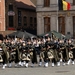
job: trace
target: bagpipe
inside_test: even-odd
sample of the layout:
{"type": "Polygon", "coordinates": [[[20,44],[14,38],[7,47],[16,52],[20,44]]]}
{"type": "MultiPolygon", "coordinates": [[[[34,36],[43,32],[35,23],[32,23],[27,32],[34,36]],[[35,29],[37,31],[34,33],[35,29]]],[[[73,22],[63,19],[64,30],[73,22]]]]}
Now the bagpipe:
{"type": "Polygon", "coordinates": [[[44,43],[41,43],[39,46],[40,52],[42,52],[46,50],[46,47],[44,43]]]}
{"type": "Polygon", "coordinates": [[[69,51],[75,49],[75,46],[71,44],[71,45],[68,46],[69,51]]]}
{"type": "Polygon", "coordinates": [[[65,47],[65,44],[59,44],[58,48],[59,52],[65,49],[66,45],[65,47]]]}

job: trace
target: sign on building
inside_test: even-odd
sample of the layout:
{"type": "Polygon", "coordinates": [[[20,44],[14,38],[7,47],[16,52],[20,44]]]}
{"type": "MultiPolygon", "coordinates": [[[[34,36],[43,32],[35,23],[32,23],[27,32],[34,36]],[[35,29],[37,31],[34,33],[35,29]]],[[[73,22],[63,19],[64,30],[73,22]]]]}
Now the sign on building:
{"type": "Polygon", "coordinates": [[[15,12],[13,11],[9,11],[8,14],[8,16],[14,16],[15,14],[15,12]]]}

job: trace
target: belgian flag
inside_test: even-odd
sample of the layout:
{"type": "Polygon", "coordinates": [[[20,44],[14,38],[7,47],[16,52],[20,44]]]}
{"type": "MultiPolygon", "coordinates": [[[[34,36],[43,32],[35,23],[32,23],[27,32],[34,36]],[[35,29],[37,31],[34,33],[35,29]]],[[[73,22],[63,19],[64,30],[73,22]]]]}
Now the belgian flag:
{"type": "Polygon", "coordinates": [[[59,10],[63,10],[63,4],[62,0],[58,0],[58,4],[59,10]]]}
{"type": "Polygon", "coordinates": [[[58,4],[59,10],[70,10],[70,5],[71,7],[70,3],[64,0],[58,0],[58,4]]]}

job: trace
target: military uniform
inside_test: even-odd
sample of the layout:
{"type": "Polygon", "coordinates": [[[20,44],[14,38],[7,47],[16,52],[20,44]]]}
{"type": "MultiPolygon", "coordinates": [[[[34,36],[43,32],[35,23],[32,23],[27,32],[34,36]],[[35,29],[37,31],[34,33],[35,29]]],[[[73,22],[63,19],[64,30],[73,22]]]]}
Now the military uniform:
{"type": "Polygon", "coordinates": [[[9,52],[9,67],[11,67],[11,63],[14,61],[16,65],[19,61],[19,50],[16,44],[12,41],[11,44],[9,52]]]}
{"type": "Polygon", "coordinates": [[[44,52],[46,49],[45,44],[46,43],[42,42],[41,43],[39,46],[40,51],[39,58],[39,66],[42,66],[42,62],[44,59],[44,52]]]}
{"type": "Polygon", "coordinates": [[[53,46],[54,54],[54,58],[55,62],[53,63],[57,64],[57,66],[60,66],[59,58],[59,54],[58,47],[58,40],[56,43],[54,40],[54,48],[53,46]],[[58,64],[59,64],[59,65],[58,65],[58,64]]]}
{"type": "Polygon", "coordinates": [[[30,53],[32,65],[31,64],[32,68],[36,62],[37,64],[37,53],[35,47],[31,42],[30,44],[27,44],[28,46],[29,51],[30,49],[30,53]]]}
{"type": "Polygon", "coordinates": [[[30,60],[30,51],[28,50],[28,46],[24,43],[23,42],[22,48],[22,52],[21,59],[23,63],[24,66],[25,64],[25,67],[28,67],[28,64],[30,60]]]}
{"type": "Polygon", "coordinates": [[[3,67],[1,68],[5,69],[5,67],[8,61],[6,60],[8,60],[7,55],[7,51],[6,46],[3,42],[3,35],[0,35],[0,51],[2,51],[2,56],[1,54],[3,62],[1,63],[3,63],[3,67]]]}
{"type": "Polygon", "coordinates": [[[16,44],[18,48],[19,54],[18,53],[19,59],[19,65],[22,66],[23,66],[22,59],[22,50],[23,42],[20,42],[16,43],[16,44]]]}
{"type": "Polygon", "coordinates": [[[73,65],[74,64],[75,54],[75,47],[71,40],[68,40],[68,46],[67,47],[68,51],[69,59],[67,64],[69,65],[71,61],[73,65]]]}
{"type": "MultiPolygon", "coordinates": [[[[33,46],[31,40],[28,40],[26,46],[26,67],[28,67],[28,64],[31,59],[32,64],[34,60],[33,57],[34,59],[33,52],[33,46]]],[[[35,58],[35,60],[36,60],[36,59],[35,58]]]]}
{"type": "Polygon", "coordinates": [[[60,40],[61,42],[59,44],[59,48],[60,56],[60,60],[61,58],[64,66],[65,64],[68,60],[68,51],[66,47],[66,43],[64,43],[64,40],[60,40]]]}
{"type": "Polygon", "coordinates": [[[44,53],[44,62],[45,62],[44,66],[47,67],[48,67],[49,57],[48,58],[48,53],[50,46],[50,40],[49,36],[46,40],[45,44],[46,50],[42,53],[44,53]]]}

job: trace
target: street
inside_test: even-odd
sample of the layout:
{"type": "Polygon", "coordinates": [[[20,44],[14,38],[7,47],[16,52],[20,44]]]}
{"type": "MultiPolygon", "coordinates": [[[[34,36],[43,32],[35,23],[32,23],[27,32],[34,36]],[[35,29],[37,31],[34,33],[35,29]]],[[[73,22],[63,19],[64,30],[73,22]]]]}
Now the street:
{"type": "Polygon", "coordinates": [[[34,66],[36,67],[30,67],[30,64],[28,68],[22,67],[15,68],[14,66],[11,68],[6,67],[6,68],[4,71],[1,66],[0,68],[0,75],[74,75],[75,73],[75,65],[70,64],[68,67],[68,65],[64,66],[61,65],[60,67],[54,66],[55,67],[51,67],[50,63],[48,68],[43,67],[45,66],[40,67],[37,65],[34,66]]]}

